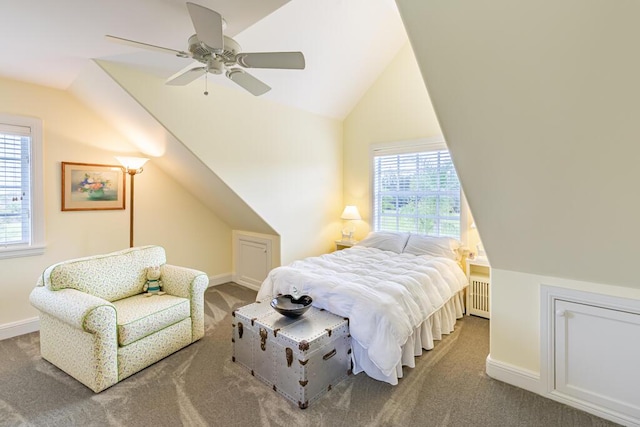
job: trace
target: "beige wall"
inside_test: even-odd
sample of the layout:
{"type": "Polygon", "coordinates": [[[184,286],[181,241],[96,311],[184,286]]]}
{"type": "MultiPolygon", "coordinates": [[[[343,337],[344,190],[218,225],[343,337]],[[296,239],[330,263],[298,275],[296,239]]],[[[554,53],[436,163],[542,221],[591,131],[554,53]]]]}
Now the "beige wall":
{"type": "MultiPolygon", "coordinates": [[[[344,122],[344,204],[352,204],[357,206],[363,218],[357,225],[356,238],[361,239],[370,231],[369,224],[371,217],[371,169],[370,146],[376,143],[392,142],[421,139],[441,136],[442,133],[414,55],[411,46],[407,43],[400,51],[347,117],[344,122]]],[[[474,248],[477,240],[477,233],[468,235],[471,239],[468,243],[474,248]]]]}
{"type": "Polygon", "coordinates": [[[101,66],[126,90],[179,140],[192,151],[281,236],[281,262],[285,264],[302,257],[327,252],[333,248],[333,240],[339,237],[339,217],[342,207],[342,122],[294,109],[249,94],[242,90],[210,85],[208,97],[203,95],[203,81],[180,87],[167,86],[162,79],[112,63],[99,62],[101,66]]]}
{"type": "MultiPolygon", "coordinates": [[[[132,145],[97,116],[66,92],[13,81],[0,79],[0,112],[38,117],[43,119],[46,250],[44,255],[0,260],[0,326],[32,318],[38,314],[29,304],[28,296],[40,273],[49,265],[61,260],[123,249],[129,246],[129,213],[127,200],[127,210],[79,212],[60,211],[61,161],[106,164],[117,164],[114,155],[131,151],[132,145]]],[[[169,263],[201,269],[211,276],[231,273],[231,230],[187,192],[150,162],[136,178],[135,245],[158,244],[165,247],[169,263]]]]}
{"type": "Polygon", "coordinates": [[[637,220],[640,214],[638,194],[640,146],[638,120],[640,60],[629,52],[635,50],[640,31],[635,18],[640,14],[639,2],[586,0],[519,2],[500,0],[456,2],[397,0],[402,16],[459,173],[493,267],[492,285],[491,358],[497,363],[538,373],[540,368],[540,284],[546,284],[638,299],[640,287],[636,272],[637,220]]]}

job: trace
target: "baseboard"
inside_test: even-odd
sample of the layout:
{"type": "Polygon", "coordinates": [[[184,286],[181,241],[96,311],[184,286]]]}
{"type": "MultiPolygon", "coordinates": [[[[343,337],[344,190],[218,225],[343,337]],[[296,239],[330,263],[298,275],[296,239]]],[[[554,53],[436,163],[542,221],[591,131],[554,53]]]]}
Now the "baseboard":
{"type": "Polygon", "coordinates": [[[494,360],[490,354],[486,360],[486,372],[490,377],[529,391],[539,394],[544,394],[542,388],[539,374],[510,364],[494,360]]]}
{"type": "Polygon", "coordinates": [[[541,382],[540,375],[535,372],[531,371],[492,359],[489,354],[486,361],[486,373],[491,377],[495,379],[529,391],[578,409],[625,426],[640,426],[640,420],[628,416],[617,412],[561,393],[557,391],[547,391],[541,382]]]}
{"type": "Polygon", "coordinates": [[[259,291],[261,285],[257,285],[248,281],[242,279],[236,276],[233,280],[233,282],[240,285],[255,291],[259,291]]]}
{"type": "Polygon", "coordinates": [[[636,418],[596,405],[556,391],[551,392],[543,395],[543,396],[594,415],[614,422],[624,426],[640,426],[640,419],[636,418]]]}
{"type": "Polygon", "coordinates": [[[225,274],[221,274],[213,276],[209,276],[209,283],[208,287],[218,286],[219,285],[233,281],[232,280],[232,275],[231,273],[227,273],[225,274]]]}
{"type": "Polygon", "coordinates": [[[39,318],[37,317],[32,318],[0,325],[0,340],[2,340],[29,333],[34,332],[39,330],[39,318]]]}

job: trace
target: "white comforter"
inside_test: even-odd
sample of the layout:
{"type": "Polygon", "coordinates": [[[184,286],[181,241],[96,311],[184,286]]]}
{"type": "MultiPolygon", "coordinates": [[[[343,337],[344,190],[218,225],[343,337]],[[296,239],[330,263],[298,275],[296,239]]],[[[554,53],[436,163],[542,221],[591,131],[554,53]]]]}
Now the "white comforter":
{"type": "Polygon", "coordinates": [[[456,262],[447,258],[402,254],[365,247],[356,247],[324,255],[296,261],[289,265],[273,269],[263,283],[256,299],[261,300],[280,294],[307,294],[313,298],[313,305],[349,319],[351,337],[366,349],[369,358],[383,374],[392,375],[401,358],[402,347],[415,329],[467,285],[466,277],[456,262]]]}

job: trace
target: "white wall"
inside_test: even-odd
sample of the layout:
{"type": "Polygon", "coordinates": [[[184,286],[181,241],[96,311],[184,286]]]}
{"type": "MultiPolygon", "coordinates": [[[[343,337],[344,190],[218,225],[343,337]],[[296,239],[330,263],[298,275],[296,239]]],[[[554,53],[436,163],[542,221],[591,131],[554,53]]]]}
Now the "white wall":
{"type": "MultiPolygon", "coordinates": [[[[127,210],[77,212],[61,211],[61,161],[106,164],[118,164],[113,155],[130,152],[133,146],[97,116],[66,92],[0,78],[0,110],[7,113],[38,117],[43,119],[46,250],[44,255],[0,260],[0,329],[5,325],[32,319],[38,312],[29,305],[28,296],[41,272],[49,265],[65,259],[119,250],[129,246],[129,204],[127,199],[127,210]]],[[[169,263],[191,267],[205,271],[210,276],[231,274],[231,230],[197,200],[154,165],[152,160],[136,178],[135,195],[135,245],[158,244],[165,247],[169,263]]]]}
{"type": "Polygon", "coordinates": [[[640,59],[634,54],[640,34],[636,18],[640,13],[640,3],[631,1],[576,0],[524,2],[501,0],[456,2],[397,0],[407,31],[451,151],[492,264],[491,359],[498,364],[539,376],[540,362],[540,283],[640,299],[635,250],[640,236],[635,225],[640,214],[640,198],[636,197],[640,173],[637,163],[640,153],[638,118],[640,111],[640,59]]]}
{"type": "Polygon", "coordinates": [[[452,151],[476,222],[482,231],[484,243],[494,267],[594,282],[640,287],[629,268],[635,263],[638,234],[634,225],[640,211],[640,198],[634,197],[640,177],[636,163],[640,155],[640,132],[636,119],[640,110],[640,58],[628,53],[635,49],[640,30],[633,17],[640,13],[640,3],[629,1],[576,0],[525,2],[485,0],[468,3],[399,0],[400,9],[446,139],[452,151]]]}
{"type": "Polygon", "coordinates": [[[363,219],[357,224],[355,239],[362,239],[370,229],[371,207],[370,168],[371,170],[370,146],[376,143],[409,140],[441,135],[441,131],[410,45],[406,44],[391,62],[372,86],[360,100],[344,121],[344,200],[346,205],[356,205],[363,219]]]}
{"type": "Polygon", "coordinates": [[[251,95],[242,90],[210,85],[208,97],[203,95],[203,81],[180,87],[167,86],[162,79],[114,63],[100,62],[101,66],[126,90],[178,139],[193,152],[269,224],[281,237],[281,261],[285,264],[305,256],[314,255],[331,250],[340,230],[339,217],[342,207],[342,122],[286,107],[251,95]]]}
{"type": "MultiPolygon", "coordinates": [[[[344,194],[345,204],[355,204],[364,219],[357,224],[356,239],[362,239],[370,229],[371,213],[371,188],[370,177],[371,169],[370,146],[375,143],[413,140],[441,136],[442,132],[411,47],[408,42],[399,52],[372,86],[360,100],[344,121],[344,194]]],[[[478,233],[471,235],[470,247],[475,247],[478,233]]]]}

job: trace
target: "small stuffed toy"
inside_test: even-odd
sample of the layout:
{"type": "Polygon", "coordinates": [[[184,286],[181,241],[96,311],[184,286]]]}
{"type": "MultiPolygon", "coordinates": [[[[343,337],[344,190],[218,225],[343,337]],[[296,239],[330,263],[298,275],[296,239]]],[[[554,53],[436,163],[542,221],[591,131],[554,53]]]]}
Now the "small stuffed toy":
{"type": "Polygon", "coordinates": [[[154,295],[163,295],[166,293],[162,291],[162,283],[160,279],[161,271],[160,266],[153,266],[147,268],[146,275],[147,279],[143,287],[143,291],[147,297],[154,295]]]}

